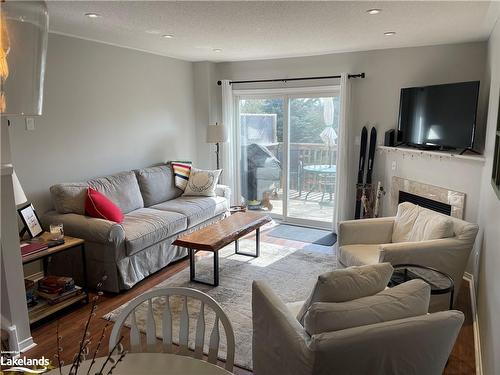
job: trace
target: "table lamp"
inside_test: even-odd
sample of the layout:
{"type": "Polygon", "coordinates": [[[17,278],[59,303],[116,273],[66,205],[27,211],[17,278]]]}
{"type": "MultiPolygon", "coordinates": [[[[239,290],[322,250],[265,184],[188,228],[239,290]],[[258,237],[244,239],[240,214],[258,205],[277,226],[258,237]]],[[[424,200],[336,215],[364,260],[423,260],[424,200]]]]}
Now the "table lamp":
{"type": "Polygon", "coordinates": [[[15,171],[13,171],[12,179],[13,181],[14,198],[16,207],[17,206],[22,205],[28,201],[26,196],[22,187],[15,171]]]}
{"type": "Polygon", "coordinates": [[[207,129],[207,143],[215,143],[216,145],[216,151],[217,169],[219,169],[219,165],[220,165],[219,159],[220,143],[226,142],[227,140],[227,135],[225,129],[225,127],[216,123],[215,125],[209,125],[207,129]]]}

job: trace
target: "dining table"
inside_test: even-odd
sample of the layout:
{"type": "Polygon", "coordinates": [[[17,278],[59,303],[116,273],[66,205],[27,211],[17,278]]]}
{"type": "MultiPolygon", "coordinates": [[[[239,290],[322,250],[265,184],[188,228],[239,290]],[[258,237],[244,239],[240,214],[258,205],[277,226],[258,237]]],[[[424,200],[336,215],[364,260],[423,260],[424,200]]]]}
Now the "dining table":
{"type": "MultiPolygon", "coordinates": [[[[127,353],[112,372],[113,375],[192,375],[226,375],[233,374],[223,368],[199,359],[175,354],[159,353],[127,353]]],[[[96,360],[90,372],[91,375],[98,374],[107,357],[96,358],[96,360]]],[[[84,360],[79,367],[78,374],[86,374],[92,360],[84,360]]],[[[61,369],[63,375],[68,375],[72,365],[67,365],[61,369]]],[[[114,364],[109,361],[102,373],[106,375],[114,364]]],[[[58,368],[44,374],[57,375],[61,374],[58,368]]],[[[119,357],[113,356],[114,360],[119,357]]]]}

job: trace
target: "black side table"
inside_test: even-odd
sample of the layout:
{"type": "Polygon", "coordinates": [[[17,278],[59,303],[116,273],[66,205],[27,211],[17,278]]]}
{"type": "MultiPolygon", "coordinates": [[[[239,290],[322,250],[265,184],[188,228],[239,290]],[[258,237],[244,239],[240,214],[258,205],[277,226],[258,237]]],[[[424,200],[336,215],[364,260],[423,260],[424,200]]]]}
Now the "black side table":
{"type": "Polygon", "coordinates": [[[452,278],[448,274],[433,268],[425,266],[412,264],[399,264],[393,266],[394,270],[393,274],[387,287],[393,287],[413,279],[421,279],[430,285],[431,289],[431,295],[438,295],[450,293],[450,300],[449,309],[453,309],[454,291],[454,283],[452,278]]]}

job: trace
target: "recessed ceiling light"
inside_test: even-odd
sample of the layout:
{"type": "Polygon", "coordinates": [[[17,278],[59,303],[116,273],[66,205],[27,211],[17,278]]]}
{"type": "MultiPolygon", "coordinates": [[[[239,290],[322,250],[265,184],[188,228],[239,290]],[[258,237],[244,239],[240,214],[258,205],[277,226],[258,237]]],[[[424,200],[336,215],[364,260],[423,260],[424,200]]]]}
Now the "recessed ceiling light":
{"type": "Polygon", "coordinates": [[[214,52],[218,53],[222,52],[222,49],[218,48],[214,48],[213,51],[214,52]]]}
{"type": "Polygon", "coordinates": [[[392,31],[387,31],[389,32],[384,32],[384,35],[387,36],[392,36],[396,35],[396,32],[392,31]]]}
{"type": "Polygon", "coordinates": [[[170,39],[174,38],[174,35],[170,34],[166,34],[161,36],[163,37],[161,38],[170,39]]]}
{"type": "Polygon", "coordinates": [[[382,10],[383,9],[370,9],[366,11],[368,14],[373,15],[379,14],[382,10]]]}
{"type": "Polygon", "coordinates": [[[89,18],[98,18],[102,16],[100,14],[91,12],[92,13],[85,13],[85,17],[86,16],[89,18]]]}

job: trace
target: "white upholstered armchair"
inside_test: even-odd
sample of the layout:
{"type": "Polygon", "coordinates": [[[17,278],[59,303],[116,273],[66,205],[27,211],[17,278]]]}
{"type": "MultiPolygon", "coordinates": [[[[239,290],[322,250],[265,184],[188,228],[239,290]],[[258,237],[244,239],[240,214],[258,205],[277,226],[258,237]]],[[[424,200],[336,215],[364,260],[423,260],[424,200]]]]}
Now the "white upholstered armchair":
{"type": "Polygon", "coordinates": [[[406,202],[399,205],[397,216],[393,217],[346,221],[339,223],[338,234],[338,244],[339,248],[338,261],[344,267],[365,265],[386,262],[393,264],[416,264],[434,268],[446,273],[454,279],[455,289],[454,299],[456,300],[468,259],[478,231],[478,225],[448,216],[406,202]]]}
{"type": "MultiPolygon", "coordinates": [[[[464,319],[463,314],[458,311],[444,311],[377,323],[336,330],[332,330],[309,334],[306,327],[301,325],[294,312],[262,281],[254,281],[252,291],[253,337],[253,371],[255,375],[274,375],[278,374],[297,375],[329,375],[333,374],[414,375],[438,375],[442,373],[464,319]]],[[[355,308],[339,316],[346,318],[355,308]]],[[[312,309],[316,306],[320,309],[327,304],[313,304],[312,309]]],[[[337,312],[342,304],[333,303],[337,312]]],[[[379,314],[372,312],[371,317],[380,318],[379,314]]],[[[357,300],[364,300],[368,304],[367,298],[357,300]]],[[[336,319],[327,319],[331,322],[336,319]]]]}

